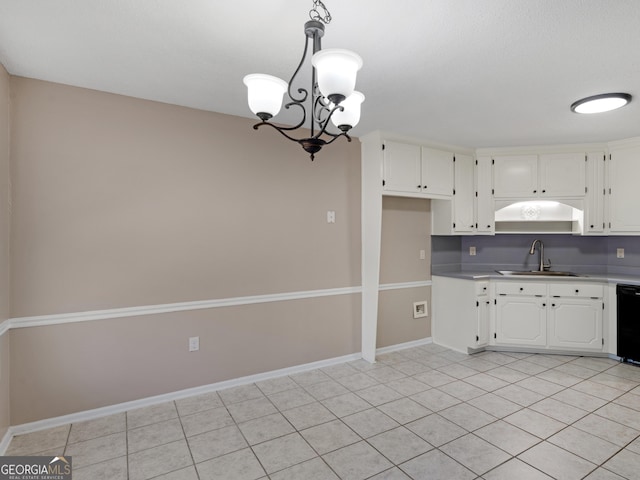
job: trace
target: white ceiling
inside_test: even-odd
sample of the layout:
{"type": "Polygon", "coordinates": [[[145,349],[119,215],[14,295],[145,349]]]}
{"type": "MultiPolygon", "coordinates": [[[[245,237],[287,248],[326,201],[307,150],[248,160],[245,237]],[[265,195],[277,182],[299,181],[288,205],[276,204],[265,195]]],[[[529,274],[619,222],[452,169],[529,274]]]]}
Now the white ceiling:
{"type": "MultiPolygon", "coordinates": [[[[359,52],[365,62],[356,87],[366,95],[361,122],[352,133],[356,136],[378,129],[427,140],[471,147],[597,142],[640,136],[640,0],[324,0],[334,19],[327,27],[322,47],[343,47],[359,52]],[[581,97],[613,91],[631,92],[635,101],[621,110],[598,115],[577,115],[568,110],[571,103],[581,97]]],[[[303,27],[313,0],[79,0],[0,0],[0,61],[11,74],[251,118],[242,77],[248,73],[269,73],[288,80],[300,60],[304,39],[303,27]]],[[[305,68],[302,86],[308,87],[310,66],[305,68]]],[[[277,120],[294,122],[280,114],[277,120]]]]}

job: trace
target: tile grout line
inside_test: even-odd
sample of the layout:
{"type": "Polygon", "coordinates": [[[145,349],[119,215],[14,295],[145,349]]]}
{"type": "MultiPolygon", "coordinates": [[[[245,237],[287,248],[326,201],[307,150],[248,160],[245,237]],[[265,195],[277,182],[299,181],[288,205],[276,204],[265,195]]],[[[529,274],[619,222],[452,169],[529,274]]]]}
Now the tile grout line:
{"type": "MultiPolygon", "coordinates": [[[[575,366],[588,370],[593,373],[586,378],[576,376],[562,370],[556,370],[559,367],[570,364],[583,357],[579,356],[569,359],[558,365],[552,367],[534,362],[528,362],[546,368],[538,373],[529,373],[510,367],[509,364],[522,361],[527,361],[527,357],[532,359],[533,355],[529,355],[524,357],[511,357],[515,360],[506,364],[497,363],[485,360],[490,363],[495,363],[495,367],[483,370],[481,369],[477,370],[470,366],[464,365],[465,361],[472,357],[461,359],[452,352],[449,356],[441,355],[441,357],[445,358],[450,362],[446,365],[437,366],[434,368],[425,363],[420,362],[418,359],[411,356],[405,356],[403,360],[401,355],[389,358],[392,360],[388,363],[381,362],[381,368],[388,368],[402,375],[398,380],[403,379],[412,379],[420,373],[408,374],[394,366],[400,365],[411,361],[425,365],[428,369],[426,372],[434,371],[445,375],[447,374],[439,369],[460,364],[475,371],[473,375],[461,378],[451,376],[452,380],[437,386],[433,386],[419,380],[415,379],[419,383],[423,384],[427,387],[425,391],[434,390],[451,395],[441,388],[455,382],[460,382],[464,384],[480,390],[484,392],[476,397],[472,397],[466,400],[452,395],[458,402],[454,405],[437,411],[433,411],[427,409],[430,413],[411,421],[417,421],[432,415],[437,415],[442,418],[446,418],[439,414],[445,410],[460,405],[466,405],[475,408],[479,408],[468,402],[476,398],[486,395],[491,394],[495,395],[518,406],[518,410],[509,414],[508,416],[524,410],[529,410],[550,419],[566,425],[559,430],[546,437],[541,439],[535,435],[533,435],[540,440],[516,455],[512,455],[508,452],[503,451],[500,447],[489,442],[495,448],[506,453],[509,457],[508,459],[484,473],[482,475],[496,468],[513,459],[519,459],[519,456],[538,445],[545,442],[561,450],[569,453],[589,462],[592,461],[583,457],[549,441],[549,439],[561,432],[566,430],[570,427],[573,427],[578,422],[588,416],[592,415],[623,426],[627,426],[626,425],[610,418],[602,416],[596,412],[610,405],[612,405],[637,412],[635,408],[629,407],[621,403],[616,403],[621,397],[631,394],[638,386],[640,378],[637,380],[609,371],[619,366],[613,364],[602,370],[586,367],[578,363],[574,363],[575,366]],[[514,402],[493,392],[507,386],[515,386],[534,393],[541,393],[522,385],[518,385],[521,381],[532,378],[536,378],[542,381],[550,382],[562,388],[556,392],[548,394],[543,394],[542,398],[524,406],[520,403],[514,402]],[[559,402],[567,406],[581,411],[585,413],[575,420],[571,420],[571,423],[565,423],[566,420],[559,420],[544,413],[531,408],[549,399],[559,402]],[[570,403],[554,398],[557,394],[571,390],[606,403],[594,409],[585,410],[570,403]],[[621,392],[612,398],[602,398],[580,390],[574,389],[574,387],[588,381],[621,392]],[[471,377],[480,374],[487,374],[508,384],[506,386],[491,390],[486,390],[467,381],[471,377]],[[562,374],[572,376],[576,378],[578,382],[568,385],[547,380],[538,376],[551,370],[555,370],[562,374]],[[490,371],[502,367],[509,368],[526,376],[525,378],[513,381],[507,381],[491,375],[490,371]],[[602,374],[609,375],[623,381],[629,382],[636,385],[623,390],[598,381],[592,380],[592,378],[602,374]]],[[[358,392],[380,385],[389,388],[397,392],[401,395],[400,399],[407,399],[412,400],[412,397],[418,394],[406,395],[387,385],[395,380],[385,376],[377,377],[370,375],[365,371],[359,371],[354,374],[361,373],[375,381],[374,385],[369,386],[355,390],[347,389],[349,394],[355,395],[370,406],[371,410],[375,409],[385,415],[388,415],[378,408],[399,399],[390,400],[377,405],[373,405],[364,398],[359,395],[358,392]]],[[[335,473],[335,472],[318,452],[308,441],[283,413],[290,409],[284,410],[280,410],[266,393],[257,384],[253,383],[251,385],[258,389],[263,397],[266,398],[275,409],[278,414],[285,418],[286,422],[292,427],[294,432],[298,434],[318,457],[335,473]]],[[[340,423],[354,433],[359,439],[357,443],[361,441],[364,442],[389,461],[395,467],[400,468],[400,466],[387,457],[373,445],[369,443],[369,439],[397,428],[406,428],[407,423],[401,423],[391,417],[398,425],[368,438],[364,438],[352,429],[343,419],[344,417],[335,417],[340,423]]],[[[450,456],[445,452],[439,449],[443,446],[455,441],[467,435],[472,435],[477,438],[487,441],[478,436],[476,432],[485,426],[476,428],[473,430],[467,430],[467,427],[461,426],[466,432],[459,437],[451,440],[446,443],[436,447],[427,442],[433,449],[428,451],[436,450],[455,461],[458,464],[471,471],[475,474],[475,472],[461,462],[450,456]]],[[[606,463],[628,447],[640,437],[640,434],[637,435],[622,446],[615,444],[617,449],[612,455],[597,464],[592,463],[595,467],[591,472],[599,468],[603,468],[606,463]]],[[[183,417],[179,414],[176,402],[172,400],[173,408],[176,408],[177,417],[180,423],[182,432],[190,454],[192,462],[195,469],[195,461],[186,434],[182,420],[183,417]]],[[[129,438],[128,433],[129,431],[128,412],[123,412],[125,415],[125,438],[127,466],[127,478],[129,478],[129,438]]],[[[310,394],[307,388],[313,385],[325,382],[319,382],[311,383],[306,386],[291,379],[297,387],[292,387],[290,390],[297,388],[309,395],[313,398],[313,403],[324,405],[321,400],[310,394]]],[[[222,404],[232,420],[235,427],[239,430],[245,441],[257,459],[257,456],[253,450],[253,446],[249,444],[237,421],[229,411],[227,403],[222,400],[222,404]]],[[[70,447],[69,443],[73,427],[73,424],[69,424],[64,447],[64,453],[70,447]]],[[[491,425],[504,420],[505,417],[495,417],[488,412],[483,412],[496,419],[484,426],[491,425]]],[[[342,385],[339,381],[339,377],[334,377],[324,372],[328,380],[334,381],[342,385]]],[[[532,434],[516,425],[506,422],[514,428],[521,430],[531,435],[532,434]]],[[[207,411],[220,407],[214,407],[211,409],[205,409],[191,414],[201,413],[203,411],[207,411]]],[[[312,428],[335,420],[331,420],[307,428],[312,428]]],[[[423,455],[421,454],[404,461],[401,464],[423,455]]],[[[594,437],[604,441],[609,441],[595,434],[594,437]]],[[[286,469],[304,462],[297,463],[284,468],[286,469]]],[[[579,429],[583,433],[594,435],[589,432],[579,429]]],[[[539,471],[536,467],[525,462],[526,464],[539,471]]],[[[100,438],[109,435],[100,435],[95,438],[100,438]]],[[[171,420],[171,419],[158,422],[154,422],[155,424],[171,420]]],[[[136,428],[142,428],[149,425],[143,425],[136,428]]],[[[199,474],[196,468],[196,474],[199,479],[199,474]]],[[[282,435],[274,438],[280,438],[286,435],[282,435]]],[[[438,352],[431,355],[434,356],[438,355],[438,352]]],[[[326,398],[333,398],[337,395],[335,395],[326,398]]],[[[256,418],[261,418],[266,415],[262,415],[256,418]]],[[[632,428],[633,431],[638,432],[638,430],[632,428]]],[[[160,475],[163,475],[171,472],[166,472],[160,475]]],[[[359,413],[355,411],[352,415],[359,413]]],[[[232,402],[236,404],[241,402],[232,402]]],[[[263,464],[258,460],[261,466],[263,464]]],[[[459,426],[456,422],[452,422],[459,426]]],[[[266,471],[263,466],[263,470],[266,471]]]]}
{"type": "Polygon", "coordinates": [[[178,420],[180,424],[184,437],[186,445],[190,455],[197,480],[200,480],[200,475],[198,470],[196,464],[193,454],[184,426],[176,401],[173,401],[174,405],[176,409],[178,416],[178,420]]]}

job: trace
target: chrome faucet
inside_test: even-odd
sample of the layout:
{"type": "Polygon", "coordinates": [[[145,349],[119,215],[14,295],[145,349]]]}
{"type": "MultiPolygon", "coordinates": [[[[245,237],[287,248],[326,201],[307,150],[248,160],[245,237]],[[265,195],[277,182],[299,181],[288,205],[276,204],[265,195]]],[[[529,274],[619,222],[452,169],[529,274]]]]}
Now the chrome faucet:
{"type": "Polygon", "coordinates": [[[540,256],[539,267],[540,272],[549,270],[551,266],[550,260],[546,265],[544,262],[544,246],[543,242],[539,239],[535,239],[532,243],[530,249],[529,254],[532,255],[535,253],[536,244],[538,244],[539,256],[540,256]]]}

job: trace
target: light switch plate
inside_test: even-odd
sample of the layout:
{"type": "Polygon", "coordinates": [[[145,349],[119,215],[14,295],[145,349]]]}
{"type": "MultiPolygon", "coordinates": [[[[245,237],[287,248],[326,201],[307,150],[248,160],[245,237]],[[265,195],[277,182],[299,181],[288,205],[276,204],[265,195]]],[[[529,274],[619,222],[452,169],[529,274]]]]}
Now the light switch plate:
{"type": "Polygon", "coordinates": [[[624,258],[625,255],[624,248],[617,248],[617,258],[624,258]]]}
{"type": "Polygon", "coordinates": [[[470,246],[469,249],[469,255],[472,256],[476,256],[476,247],[474,246],[470,246]]]}

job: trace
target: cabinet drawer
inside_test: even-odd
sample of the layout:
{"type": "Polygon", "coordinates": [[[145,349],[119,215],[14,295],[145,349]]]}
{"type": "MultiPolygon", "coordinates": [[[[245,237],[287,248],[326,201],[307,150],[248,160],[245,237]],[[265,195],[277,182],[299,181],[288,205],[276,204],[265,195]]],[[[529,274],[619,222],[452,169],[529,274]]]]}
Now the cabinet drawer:
{"type": "Polygon", "coordinates": [[[476,296],[488,295],[489,291],[489,282],[475,282],[475,292],[476,296]]]}
{"type": "Polygon", "coordinates": [[[603,298],[603,285],[585,284],[582,283],[578,284],[567,284],[561,283],[549,285],[549,296],[554,297],[584,297],[603,298]]]}
{"type": "Polygon", "coordinates": [[[498,282],[496,285],[496,293],[499,295],[516,295],[539,296],[546,296],[547,292],[547,288],[546,284],[526,282],[498,282]]]}

